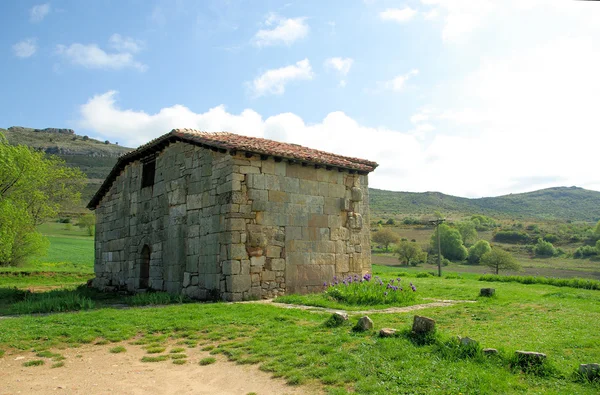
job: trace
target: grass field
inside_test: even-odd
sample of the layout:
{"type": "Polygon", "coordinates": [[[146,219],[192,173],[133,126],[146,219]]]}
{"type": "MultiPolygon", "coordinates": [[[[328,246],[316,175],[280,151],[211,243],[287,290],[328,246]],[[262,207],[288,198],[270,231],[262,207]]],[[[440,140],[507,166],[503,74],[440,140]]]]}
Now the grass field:
{"type": "MultiPolygon", "coordinates": [[[[394,338],[379,338],[376,331],[361,333],[353,332],[351,326],[359,316],[353,314],[348,325],[333,328],[324,325],[330,314],[252,304],[200,303],[180,304],[159,308],[134,308],[126,310],[105,307],[95,310],[36,317],[32,316],[0,320],[0,346],[6,357],[23,350],[58,350],[87,343],[125,340],[159,350],[157,357],[169,344],[180,343],[187,347],[202,346],[241,364],[258,364],[260,369],[285,378],[290,384],[317,383],[329,393],[344,393],[348,391],[371,394],[396,393],[518,393],[595,394],[600,390],[600,385],[579,380],[574,373],[579,364],[600,361],[600,333],[592,328],[600,318],[600,292],[540,285],[526,285],[511,283],[493,283],[497,296],[493,298],[478,298],[479,288],[490,285],[469,277],[460,279],[410,278],[422,298],[472,300],[476,303],[462,303],[449,307],[420,310],[418,314],[435,318],[438,330],[435,340],[425,345],[417,345],[406,335],[415,313],[371,314],[376,330],[383,327],[398,328],[402,334],[394,338]],[[521,349],[547,353],[549,362],[541,375],[523,373],[511,365],[513,352],[521,349]],[[499,357],[488,358],[478,354],[467,356],[462,354],[453,339],[458,335],[472,337],[483,347],[498,348],[499,357]]],[[[375,267],[383,278],[395,278],[399,273],[398,268],[375,267]]]]}
{"type": "MultiPolygon", "coordinates": [[[[350,305],[322,294],[284,297],[282,302],[330,307],[349,311],[349,323],[336,328],[327,325],[330,314],[318,311],[307,311],[260,304],[192,303],[164,294],[147,294],[134,297],[100,293],[80,286],[92,276],[93,239],[76,227],[67,230],[65,224],[49,223],[41,228],[50,237],[51,247],[47,255],[33,259],[25,267],[0,273],[0,315],[22,314],[14,318],[0,319],[0,359],[25,352],[54,353],[65,347],[76,347],[82,344],[126,341],[147,347],[148,359],[171,364],[168,350],[174,346],[200,347],[240,364],[254,364],[293,385],[308,383],[319,386],[331,394],[351,392],[370,394],[405,393],[421,394],[490,393],[598,394],[600,383],[584,381],[575,372],[580,363],[600,362],[600,333],[594,327],[600,319],[600,291],[545,285],[478,281],[482,267],[452,264],[443,268],[446,278],[430,277],[423,273],[436,270],[436,266],[414,267],[398,266],[396,257],[375,255],[373,271],[386,281],[400,277],[403,285],[412,282],[417,288],[414,299],[403,302],[404,306],[431,302],[436,299],[467,301],[444,307],[429,307],[416,313],[437,320],[437,334],[425,345],[415,342],[409,334],[414,312],[387,314],[379,310],[392,306],[387,302],[364,305],[350,305]],[[514,353],[517,349],[547,353],[548,361],[538,372],[527,372],[515,366],[514,353]],[[375,330],[362,333],[351,330],[359,316],[353,310],[375,310],[369,316],[375,321],[375,330]],[[457,335],[467,336],[479,342],[477,349],[465,352],[456,340],[457,335]],[[381,339],[376,332],[383,327],[397,328],[400,336],[381,339]],[[496,297],[479,298],[479,288],[495,287],[496,297]],[[482,346],[499,349],[498,357],[486,357],[481,352],[482,346]],[[80,310],[39,316],[26,315],[27,311],[56,311],[80,310]],[[135,307],[149,304],[171,304],[163,307],[135,307]],[[133,306],[122,310],[122,305],[133,306]]],[[[532,259],[532,266],[526,269],[548,273],[550,269],[532,259]]],[[[592,271],[572,269],[584,275],[592,271]]],[[[68,369],[69,359],[60,362],[68,369]]]]}

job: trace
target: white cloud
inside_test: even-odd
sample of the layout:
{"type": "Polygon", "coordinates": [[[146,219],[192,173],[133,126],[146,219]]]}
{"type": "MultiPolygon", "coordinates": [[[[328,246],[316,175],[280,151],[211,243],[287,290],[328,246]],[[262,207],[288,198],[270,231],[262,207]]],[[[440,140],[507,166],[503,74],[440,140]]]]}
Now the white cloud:
{"type": "Polygon", "coordinates": [[[290,45],[296,41],[307,36],[309,31],[309,27],[306,23],[304,18],[284,18],[274,13],[270,13],[264,23],[264,24],[267,29],[260,29],[255,35],[252,40],[253,44],[259,47],[278,45],[290,45]]]}
{"type": "Polygon", "coordinates": [[[109,39],[109,43],[112,48],[119,52],[127,52],[135,54],[141,51],[144,47],[144,41],[134,39],[130,37],[124,37],[119,34],[113,34],[109,39]]]}
{"type": "Polygon", "coordinates": [[[304,59],[293,65],[286,66],[281,68],[268,70],[259,76],[249,85],[254,95],[258,97],[269,94],[282,95],[285,91],[285,86],[289,83],[296,80],[311,80],[314,76],[310,63],[308,59],[304,59]]]}
{"type": "Polygon", "coordinates": [[[36,53],[37,49],[37,40],[34,38],[30,38],[21,41],[13,45],[12,48],[15,55],[20,58],[27,58],[32,56],[36,53]]]}
{"type": "Polygon", "coordinates": [[[416,69],[414,69],[403,75],[399,75],[388,81],[383,84],[385,89],[392,90],[397,92],[402,91],[405,87],[408,80],[412,77],[418,75],[419,71],[416,69]]]}
{"type": "Polygon", "coordinates": [[[327,58],[324,64],[327,69],[338,71],[342,76],[346,76],[349,72],[351,68],[354,61],[352,58],[331,57],[333,58],[327,58]]]}
{"type": "Polygon", "coordinates": [[[75,43],[68,46],[64,45],[57,45],[56,52],[70,62],[75,65],[93,69],[108,69],[117,70],[127,68],[132,68],[142,72],[147,70],[147,66],[139,61],[135,60],[134,54],[142,49],[142,42],[134,40],[130,38],[124,38],[117,34],[110,37],[109,43],[117,52],[113,53],[109,53],[102,49],[96,44],[85,44],[75,43]]]}
{"type": "Polygon", "coordinates": [[[36,5],[30,9],[30,21],[33,23],[37,23],[42,21],[47,15],[50,11],[50,6],[49,2],[44,4],[36,5]]]}
{"type": "MultiPolygon", "coordinates": [[[[595,112],[588,112],[594,105],[594,101],[584,102],[600,85],[594,81],[586,96],[568,105],[569,96],[554,103],[543,119],[538,118],[540,109],[552,100],[534,106],[534,118],[528,120],[521,118],[494,126],[478,127],[478,132],[468,136],[448,135],[446,125],[442,125],[431,139],[423,139],[421,135],[433,131],[433,125],[418,116],[416,130],[406,131],[363,125],[341,111],[331,112],[318,122],[309,124],[293,113],[282,113],[264,119],[258,112],[247,109],[238,114],[228,113],[223,105],[198,113],[182,105],[170,106],[152,114],[137,110],[119,108],[115,100],[117,92],[111,91],[94,97],[81,107],[78,127],[111,141],[119,141],[122,145],[135,147],[174,129],[185,127],[208,131],[224,131],[288,142],[349,156],[374,160],[381,164],[370,177],[370,187],[391,190],[414,191],[435,190],[461,196],[487,196],[535,189],[555,185],[577,185],[600,190],[596,167],[592,165],[600,139],[594,131],[597,121],[590,123],[597,116],[595,112]],[[559,133],[549,128],[552,122],[560,121],[559,130],[568,116],[579,116],[574,129],[559,133]],[[568,112],[555,119],[553,110],[566,104],[568,112]],[[573,114],[574,106],[586,104],[573,114]],[[536,124],[538,129],[533,133],[529,133],[536,124]]],[[[593,62],[588,68],[600,67],[600,57],[593,56],[593,62]]],[[[560,85],[558,93],[568,93],[566,83],[560,85]]],[[[511,65],[503,62],[495,71],[511,65]]],[[[520,99],[514,106],[523,105],[520,99]]],[[[432,109],[430,120],[436,115],[432,109]]]]}
{"type": "Polygon", "coordinates": [[[417,13],[417,11],[409,7],[406,7],[402,9],[387,9],[379,14],[381,19],[385,21],[392,21],[402,23],[410,21],[417,13]]]}

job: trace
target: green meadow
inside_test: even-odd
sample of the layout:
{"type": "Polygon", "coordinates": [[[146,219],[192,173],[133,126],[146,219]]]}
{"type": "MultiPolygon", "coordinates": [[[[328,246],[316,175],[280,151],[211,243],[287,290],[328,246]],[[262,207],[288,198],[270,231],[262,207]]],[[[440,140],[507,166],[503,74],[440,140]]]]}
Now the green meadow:
{"type": "MultiPolygon", "coordinates": [[[[147,353],[143,360],[158,368],[163,364],[184,364],[191,349],[200,349],[225,356],[231,363],[255,365],[295,386],[307,384],[321,388],[328,394],[354,393],[367,394],[407,393],[414,394],[596,394],[600,392],[600,382],[585,380],[576,373],[580,363],[600,363],[600,332],[596,329],[600,318],[600,290],[579,288],[577,282],[554,286],[522,278],[505,278],[506,282],[480,281],[480,273],[461,273],[445,270],[442,278],[432,276],[423,269],[374,264],[373,271],[386,285],[391,279],[407,288],[411,281],[417,289],[411,298],[388,300],[335,297],[335,293],[283,297],[271,304],[198,303],[162,293],[131,296],[104,294],[82,286],[92,275],[93,239],[77,228],[66,229],[65,224],[51,223],[41,230],[50,236],[50,248],[45,256],[34,258],[25,266],[0,273],[0,315],[12,315],[0,320],[0,359],[20,353],[33,353],[49,364],[55,361],[68,370],[70,361],[59,354],[61,349],[88,344],[127,343],[110,348],[112,353],[125,352],[128,347],[144,347],[147,353]],[[416,341],[409,333],[415,313],[435,319],[437,331],[427,342],[416,341]],[[322,310],[303,310],[276,306],[278,302],[326,307],[349,311],[350,320],[341,326],[328,325],[331,314],[322,310]],[[518,365],[514,357],[515,350],[537,351],[547,354],[547,360],[539,369],[531,370],[518,365]],[[456,304],[390,314],[382,312],[384,308],[432,303],[438,300],[455,300],[456,304]],[[368,310],[375,326],[373,331],[355,332],[352,327],[361,316],[358,310],[368,310]],[[397,337],[379,338],[378,330],[385,327],[398,329],[397,337]],[[457,336],[470,337],[479,343],[465,350],[457,340],[457,336]],[[479,289],[485,287],[496,288],[496,296],[489,298],[479,297],[479,289]],[[481,348],[494,347],[500,352],[494,356],[483,355],[481,348]],[[52,314],[37,315],[30,312],[44,312],[52,314]]],[[[380,292],[372,282],[372,294],[380,292]]],[[[204,363],[214,363],[209,357],[204,363]]]]}

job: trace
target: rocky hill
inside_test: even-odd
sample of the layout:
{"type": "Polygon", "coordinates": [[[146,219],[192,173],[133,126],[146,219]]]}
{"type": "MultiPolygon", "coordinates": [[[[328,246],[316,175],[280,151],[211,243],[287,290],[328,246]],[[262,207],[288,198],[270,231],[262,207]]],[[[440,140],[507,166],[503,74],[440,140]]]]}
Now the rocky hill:
{"type": "MultiPolygon", "coordinates": [[[[592,191],[576,187],[557,187],[532,192],[494,197],[471,199],[447,195],[437,192],[414,193],[410,192],[397,192],[374,189],[370,189],[370,205],[373,218],[381,218],[431,215],[435,210],[449,216],[458,216],[476,214],[483,214],[500,218],[587,221],[600,221],[600,192],[592,191]]],[[[117,158],[132,149],[105,141],[101,141],[76,134],[72,129],[62,129],[56,128],[36,129],[14,126],[7,129],[0,129],[11,144],[23,144],[63,158],[69,166],[78,166],[88,177],[88,184],[83,196],[82,207],[97,190],[116,162],[117,158]]]]}

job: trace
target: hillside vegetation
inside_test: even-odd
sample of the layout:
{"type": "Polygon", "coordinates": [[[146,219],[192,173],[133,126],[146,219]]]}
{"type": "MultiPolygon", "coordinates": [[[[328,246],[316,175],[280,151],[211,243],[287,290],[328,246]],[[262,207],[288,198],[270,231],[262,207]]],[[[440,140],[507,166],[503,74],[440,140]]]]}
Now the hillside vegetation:
{"type": "Polygon", "coordinates": [[[68,166],[78,167],[86,174],[88,181],[82,195],[81,210],[89,199],[97,190],[116,162],[119,156],[131,150],[131,148],[123,147],[109,142],[96,140],[85,136],[78,135],[71,129],[61,129],[55,128],[37,129],[15,126],[6,129],[0,128],[0,133],[4,134],[11,145],[25,145],[59,157],[65,161],[68,166]]]}
{"type": "Polygon", "coordinates": [[[410,192],[397,192],[374,189],[370,189],[370,205],[373,216],[385,218],[396,215],[418,216],[423,215],[430,215],[437,210],[447,215],[482,214],[501,218],[522,219],[562,220],[597,222],[600,218],[600,192],[593,191],[575,187],[555,187],[526,193],[505,195],[505,196],[471,199],[442,194],[437,192],[414,193],[410,192]]]}
{"type": "MultiPolygon", "coordinates": [[[[453,196],[437,192],[414,193],[410,192],[397,192],[374,189],[370,189],[370,205],[373,218],[388,218],[392,216],[413,216],[430,215],[437,210],[447,216],[457,216],[481,214],[502,218],[522,219],[563,220],[595,222],[600,219],[600,192],[592,191],[576,187],[557,187],[527,193],[472,199],[453,196]]],[[[116,162],[117,158],[132,149],[108,142],[77,135],[72,129],[36,129],[15,126],[0,130],[11,144],[23,144],[58,156],[65,160],[68,165],[78,167],[88,176],[88,184],[84,192],[82,206],[97,190],[116,162]]]]}

